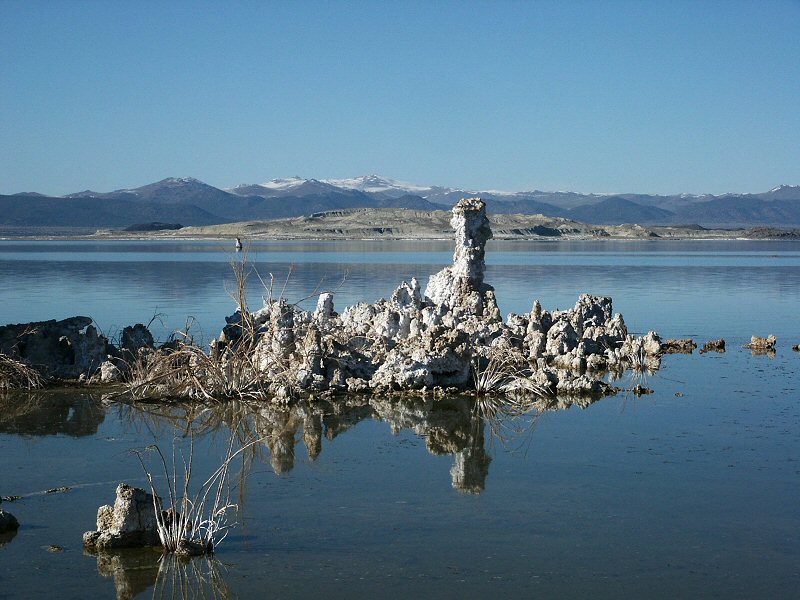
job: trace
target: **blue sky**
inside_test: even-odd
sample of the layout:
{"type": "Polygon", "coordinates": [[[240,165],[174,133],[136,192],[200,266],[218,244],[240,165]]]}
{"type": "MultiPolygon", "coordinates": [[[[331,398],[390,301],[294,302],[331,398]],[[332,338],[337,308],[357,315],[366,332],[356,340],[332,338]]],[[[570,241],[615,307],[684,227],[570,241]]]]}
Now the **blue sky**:
{"type": "Polygon", "coordinates": [[[138,186],[171,176],[193,176],[221,188],[291,176],[335,178],[374,173],[417,183],[508,190],[570,190],[583,192],[710,193],[764,191],[780,184],[800,184],[800,1],[718,2],[284,2],[0,1],[0,194],[24,191],[63,194],[90,188],[99,191],[138,186]]]}

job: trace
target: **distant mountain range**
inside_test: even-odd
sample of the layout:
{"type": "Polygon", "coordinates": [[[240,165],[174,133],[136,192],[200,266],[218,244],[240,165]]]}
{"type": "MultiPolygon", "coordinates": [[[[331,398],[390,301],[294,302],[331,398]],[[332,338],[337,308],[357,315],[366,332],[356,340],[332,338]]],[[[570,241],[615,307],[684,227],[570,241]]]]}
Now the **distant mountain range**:
{"type": "Polygon", "coordinates": [[[9,231],[30,229],[75,230],[91,231],[102,228],[123,228],[135,223],[158,222],[197,226],[303,216],[326,211],[359,208],[403,208],[421,211],[448,210],[461,197],[479,196],[486,200],[489,214],[539,214],[596,224],[687,225],[721,228],[734,228],[760,226],[800,227],[800,186],[782,185],[764,193],[750,194],[701,195],[587,194],[537,191],[513,192],[469,190],[436,186],[420,186],[373,175],[349,179],[319,180],[296,177],[274,180],[261,184],[247,184],[228,189],[219,189],[192,178],[170,178],[137,188],[103,193],[87,190],[60,197],[50,197],[31,192],[0,196],[0,230],[9,231]]]}

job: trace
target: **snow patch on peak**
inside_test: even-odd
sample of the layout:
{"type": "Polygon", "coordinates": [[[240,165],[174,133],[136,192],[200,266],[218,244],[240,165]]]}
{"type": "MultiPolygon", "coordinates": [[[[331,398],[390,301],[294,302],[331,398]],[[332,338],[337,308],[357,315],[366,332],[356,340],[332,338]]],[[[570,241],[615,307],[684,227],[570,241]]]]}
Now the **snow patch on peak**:
{"type": "Polygon", "coordinates": [[[275,190],[288,190],[299,186],[310,180],[298,176],[294,176],[289,178],[282,178],[274,179],[258,185],[265,188],[275,190]]]}
{"type": "Polygon", "coordinates": [[[526,192],[514,192],[502,190],[493,190],[483,190],[479,192],[472,192],[470,193],[485,194],[495,196],[515,196],[520,194],[524,194],[526,192]]]}
{"type": "Polygon", "coordinates": [[[202,183],[198,179],[191,177],[171,177],[162,181],[167,184],[174,184],[181,185],[179,184],[198,183],[202,183]]]}
{"type": "Polygon", "coordinates": [[[783,184],[769,190],[770,194],[771,193],[787,190],[791,190],[795,189],[800,188],[800,186],[795,186],[783,184]]]}
{"type": "Polygon", "coordinates": [[[326,179],[321,181],[337,187],[372,193],[399,191],[407,193],[414,193],[427,192],[431,190],[433,186],[421,186],[407,182],[400,181],[373,174],[351,178],[341,179],[326,179]]]}

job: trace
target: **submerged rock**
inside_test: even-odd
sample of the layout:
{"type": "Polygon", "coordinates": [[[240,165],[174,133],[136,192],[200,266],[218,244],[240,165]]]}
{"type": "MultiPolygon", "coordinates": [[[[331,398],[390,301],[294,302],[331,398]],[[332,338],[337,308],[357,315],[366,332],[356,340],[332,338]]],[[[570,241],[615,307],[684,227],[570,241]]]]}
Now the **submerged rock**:
{"type": "Polygon", "coordinates": [[[86,532],[83,536],[84,547],[97,550],[111,548],[154,546],[161,544],[158,534],[154,500],[153,496],[142,489],[133,487],[125,483],[120,483],[116,490],[116,498],[113,506],[105,505],[98,508],[97,521],[97,530],[86,532]]]}
{"type": "Polygon", "coordinates": [[[630,392],[639,397],[643,395],[648,395],[653,393],[653,390],[640,384],[638,384],[631,388],[630,392]]]}

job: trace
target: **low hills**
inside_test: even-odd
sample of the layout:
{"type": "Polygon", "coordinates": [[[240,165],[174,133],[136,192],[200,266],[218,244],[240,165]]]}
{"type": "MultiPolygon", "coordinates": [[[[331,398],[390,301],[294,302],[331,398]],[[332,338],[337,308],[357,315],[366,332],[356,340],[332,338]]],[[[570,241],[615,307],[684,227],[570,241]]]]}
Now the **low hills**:
{"type": "MultiPolygon", "coordinates": [[[[150,231],[144,236],[150,238],[171,238],[175,237],[255,240],[262,239],[347,239],[354,240],[379,239],[392,240],[415,239],[443,240],[452,239],[451,211],[425,211],[391,208],[362,208],[323,212],[305,216],[263,221],[252,221],[206,226],[185,227],[176,231],[150,231]]],[[[587,224],[560,217],[548,217],[544,215],[521,215],[489,214],[494,239],[512,240],[661,239],[727,239],[732,237],[758,239],[800,239],[800,230],[775,229],[767,228],[736,230],[709,229],[698,226],[644,226],[632,224],[614,225],[587,224]]],[[[117,231],[98,231],[94,237],[125,237],[117,231]]]]}

